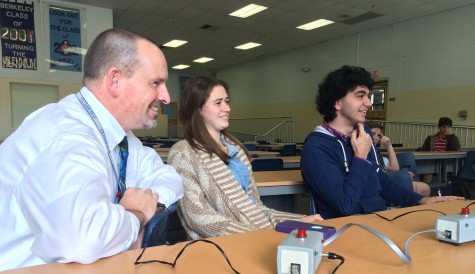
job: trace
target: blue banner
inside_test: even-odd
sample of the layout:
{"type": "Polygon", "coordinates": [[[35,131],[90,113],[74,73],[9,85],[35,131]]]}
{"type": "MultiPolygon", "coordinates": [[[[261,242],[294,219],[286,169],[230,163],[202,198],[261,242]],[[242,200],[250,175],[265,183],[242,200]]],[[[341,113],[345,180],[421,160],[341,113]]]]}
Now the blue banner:
{"type": "Polygon", "coordinates": [[[50,5],[49,9],[50,35],[50,69],[79,72],[82,72],[82,58],[81,37],[80,14],[79,9],[74,9],[50,5]]]}
{"type": "Polygon", "coordinates": [[[0,0],[0,26],[2,57],[2,68],[37,70],[37,65],[36,42],[34,23],[34,7],[33,3],[29,4],[23,3],[16,3],[0,0]]]}

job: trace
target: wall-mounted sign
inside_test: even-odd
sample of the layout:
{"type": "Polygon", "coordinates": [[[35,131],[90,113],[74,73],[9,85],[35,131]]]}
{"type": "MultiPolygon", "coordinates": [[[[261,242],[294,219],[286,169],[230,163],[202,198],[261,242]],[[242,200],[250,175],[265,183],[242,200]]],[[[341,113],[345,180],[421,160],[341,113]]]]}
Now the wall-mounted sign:
{"type": "Polygon", "coordinates": [[[81,10],[50,5],[49,9],[50,29],[50,69],[67,71],[82,72],[82,59],[81,36],[80,11],[81,10]]]}
{"type": "Polygon", "coordinates": [[[37,70],[37,63],[36,44],[34,22],[34,4],[19,3],[0,0],[0,33],[2,53],[2,67],[6,68],[18,69],[37,70]]]}

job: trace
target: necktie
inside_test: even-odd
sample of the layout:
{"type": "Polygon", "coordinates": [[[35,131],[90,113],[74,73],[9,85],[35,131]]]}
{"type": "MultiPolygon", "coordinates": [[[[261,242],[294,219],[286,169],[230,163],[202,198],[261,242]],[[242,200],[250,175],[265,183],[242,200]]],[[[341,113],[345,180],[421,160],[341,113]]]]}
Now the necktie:
{"type": "Polygon", "coordinates": [[[119,176],[118,189],[117,196],[119,202],[125,192],[126,186],[126,172],[128,153],[128,146],[127,137],[123,137],[125,138],[119,143],[120,155],[120,163],[119,176]]]}

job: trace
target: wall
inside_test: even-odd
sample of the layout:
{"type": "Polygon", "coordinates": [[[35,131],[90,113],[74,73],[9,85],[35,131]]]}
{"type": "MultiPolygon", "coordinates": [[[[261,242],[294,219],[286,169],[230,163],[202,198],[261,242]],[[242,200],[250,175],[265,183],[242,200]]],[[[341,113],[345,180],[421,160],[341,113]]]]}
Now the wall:
{"type": "Polygon", "coordinates": [[[81,12],[81,33],[82,47],[87,48],[95,37],[104,30],[112,27],[112,10],[108,9],[94,7],[54,0],[50,1],[41,1],[35,0],[27,3],[34,2],[35,12],[34,10],[37,54],[38,65],[37,70],[25,70],[0,68],[0,141],[9,136],[13,130],[12,125],[11,109],[10,82],[18,83],[58,85],[59,89],[59,98],[62,98],[71,93],[78,91],[82,86],[82,73],[51,70],[49,68],[49,63],[45,60],[49,58],[49,41],[48,8],[49,4],[55,4],[64,7],[78,8],[81,12]]]}
{"type": "Polygon", "coordinates": [[[388,103],[387,120],[398,121],[436,122],[440,116],[450,116],[457,125],[475,125],[475,95],[475,27],[475,5],[470,5],[465,7],[451,10],[366,31],[317,44],[313,46],[258,60],[218,71],[216,75],[230,84],[232,97],[232,118],[282,116],[295,116],[295,141],[303,141],[306,136],[322,119],[315,109],[314,102],[318,84],[328,72],[345,64],[362,66],[371,71],[377,71],[379,78],[389,78],[389,96],[396,99],[388,103]],[[458,110],[468,110],[468,119],[462,120],[457,116],[458,110]],[[305,73],[299,69],[304,66],[311,67],[311,72],[305,73]]]}
{"type": "Polygon", "coordinates": [[[139,136],[143,137],[147,136],[160,137],[167,137],[168,135],[168,129],[167,122],[168,118],[166,114],[162,114],[158,116],[157,121],[157,125],[155,128],[151,129],[143,129],[133,130],[135,136],[139,136]]]}

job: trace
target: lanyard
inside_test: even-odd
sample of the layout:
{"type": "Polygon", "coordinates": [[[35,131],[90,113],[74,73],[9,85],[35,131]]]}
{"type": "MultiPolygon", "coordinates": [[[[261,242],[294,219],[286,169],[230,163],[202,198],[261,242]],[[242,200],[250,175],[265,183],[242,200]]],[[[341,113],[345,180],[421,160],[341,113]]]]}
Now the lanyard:
{"type": "Polygon", "coordinates": [[[100,122],[92,109],[85,99],[82,95],[80,91],[76,94],[77,98],[90,117],[93,121],[96,127],[99,131],[102,137],[105,144],[108,156],[115,176],[116,178],[117,185],[119,189],[116,196],[116,202],[118,202],[119,197],[119,193],[124,193],[126,189],[121,189],[121,185],[119,182],[119,175],[116,169],[110,153],[108,150],[109,145],[108,144],[106,136],[103,128],[100,122]]]}

